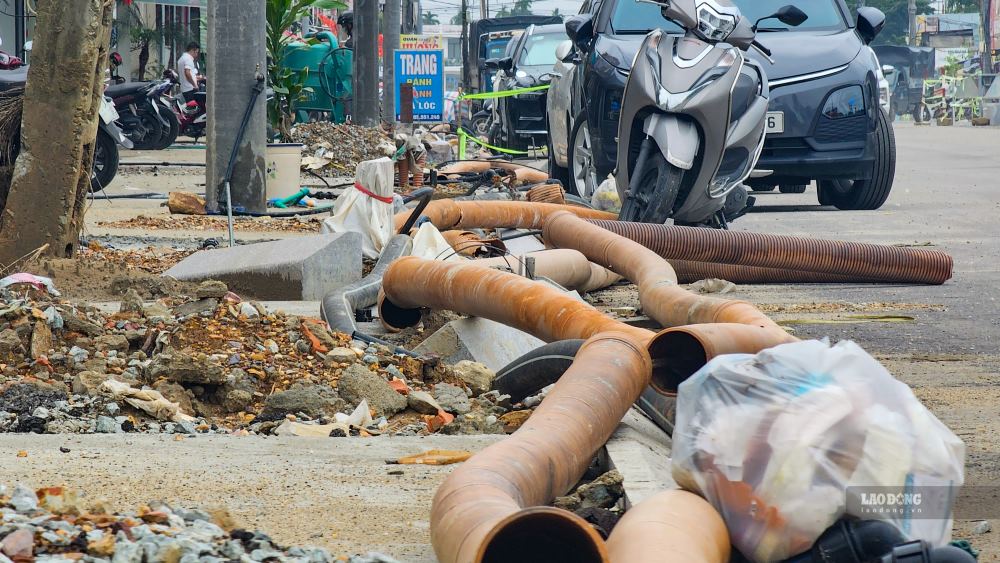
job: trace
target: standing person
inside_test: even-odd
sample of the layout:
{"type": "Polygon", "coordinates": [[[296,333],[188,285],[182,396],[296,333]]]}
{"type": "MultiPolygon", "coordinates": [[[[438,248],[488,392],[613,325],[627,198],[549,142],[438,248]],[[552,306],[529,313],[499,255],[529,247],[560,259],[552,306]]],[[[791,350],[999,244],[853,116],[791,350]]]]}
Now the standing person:
{"type": "Polygon", "coordinates": [[[337,23],[344,31],[348,37],[346,41],[342,44],[343,48],[353,49],[353,38],[354,16],[352,11],[345,12],[338,18],[337,23]]]}
{"type": "Polygon", "coordinates": [[[198,70],[195,61],[200,57],[200,45],[196,42],[191,41],[187,46],[186,51],[178,60],[177,64],[180,77],[180,84],[182,96],[185,102],[189,102],[195,99],[194,94],[199,91],[199,87],[204,78],[199,76],[198,70]]]}

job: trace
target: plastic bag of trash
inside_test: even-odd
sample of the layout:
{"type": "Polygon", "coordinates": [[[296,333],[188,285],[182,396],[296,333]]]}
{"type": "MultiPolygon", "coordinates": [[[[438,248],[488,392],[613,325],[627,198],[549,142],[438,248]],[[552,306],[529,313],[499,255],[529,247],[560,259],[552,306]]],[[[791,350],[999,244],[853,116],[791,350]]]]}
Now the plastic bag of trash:
{"type": "Polygon", "coordinates": [[[893,378],[884,367],[853,342],[804,341],[775,347],[755,355],[730,355],[717,357],[679,387],[673,446],[673,476],[683,488],[700,493],[719,510],[727,524],[734,546],[753,561],[778,561],[807,550],[823,531],[844,515],[889,521],[909,537],[942,544],[950,540],[952,503],[963,480],[964,444],[916,399],[909,387],[893,378]]]}
{"type": "Polygon", "coordinates": [[[613,176],[609,175],[595,190],[591,199],[591,205],[594,209],[618,213],[621,209],[621,201],[617,189],[615,180],[613,176]]]}
{"type": "Polygon", "coordinates": [[[394,176],[393,161],[387,157],[374,160],[364,161],[357,164],[355,189],[348,188],[338,199],[332,216],[324,221],[321,229],[323,233],[358,232],[362,234],[362,251],[367,258],[377,258],[393,234],[394,219],[393,214],[393,182],[394,176]]]}

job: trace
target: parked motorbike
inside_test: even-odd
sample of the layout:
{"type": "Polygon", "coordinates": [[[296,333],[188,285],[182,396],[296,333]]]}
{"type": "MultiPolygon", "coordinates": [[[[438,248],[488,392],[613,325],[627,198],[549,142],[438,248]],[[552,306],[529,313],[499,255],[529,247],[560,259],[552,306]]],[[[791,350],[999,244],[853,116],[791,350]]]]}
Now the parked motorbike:
{"type": "Polygon", "coordinates": [[[110,85],[105,93],[112,98],[116,109],[121,117],[119,122],[123,130],[138,150],[162,150],[173,144],[180,132],[180,124],[175,114],[158,104],[160,98],[174,86],[170,80],[162,80],[157,82],[135,82],[110,85]]]}
{"type": "MultiPolygon", "coordinates": [[[[110,98],[106,96],[102,98],[99,114],[98,131],[95,143],[93,170],[91,180],[91,192],[101,191],[111,183],[117,174],[120,156],[119,146],[132,149],[133,144],[118,127],[115,122],[119,116],[110,98]]],[[[28,66],[9,71],[0,70],[0,93],[11,91],[14,96],[22,95],[26,83],[28,66]]],[[[17,155],[20,151],[20,124],[12,136],[10,155],[17,155]]]]}
{"type": "MultiPolygon", "coordinates": [[[[207,124],[207,93],[203,87],[193,93],[192,99],[188,100],[181,96],[173,97],[165,93],[160,96],[159,103],[163,106],[169,108],[179,121],[179,130],[181,135],[193,138],[196,143],[199,138],[206,136],[207,124]]],[[[179,77],[175,71],[169,69],[164,71],[163,76],[165,80],[170,80],[174,84],[179,84],[179,77]]]]}
{"type": "Polygon", "coordinates": [[[752,47],[770,58],[770,51],[755,39],[758,23],[772,18],[794,27],[808,19],[806,14],[791,4],[752,24],[727,0],[687,0],[644,0],[660,5],[662,17],[682,27],[684,34],[671,34],[659,29],[650,32],[643,41],[626,84],[621,105],[616,181],[623,204],[621,220],[662,224],[673,217],[675,224],[723,227],[747,211],[753,203],[743,183],[753,171],[764,142],[769,92],[765,71],[744,54],[752,47]]]}

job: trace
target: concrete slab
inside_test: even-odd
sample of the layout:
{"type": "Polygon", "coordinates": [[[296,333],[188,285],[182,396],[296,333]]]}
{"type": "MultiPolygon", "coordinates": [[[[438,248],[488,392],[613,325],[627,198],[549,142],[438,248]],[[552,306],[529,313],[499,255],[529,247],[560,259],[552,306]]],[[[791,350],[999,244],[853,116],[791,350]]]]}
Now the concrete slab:
{"type": "Polygon", "coordinates": [[[360,279],[362,270],[361,233],[336,233],[310,236],[235,247],[196,252],[163,274],[186,282],[214,279],[227,283],[232,290],[241,296],[259,299],[282,300],[320,300],[327,292],[360,279]]]}
{"type": "Polygon", "coordinates": [[[633,505],[661,491],[679,488],[671,475],[671,439],[637,409],[633,407],[626,415],[612,437],[605,446],[612,467],[617,469],[623,475],[626,500],[629,505],[633,505]]]}
{"type": "Polygon", "coordinates": [[[490,320],[476,317],[472,317],[449,322],[414,349],[415,352],[425,354],[432,353],[441,357],[447,363],[452,364],[464,360],[470,360],[482,363],[492,370],[497,371],[524,354],[543,345],[543,341],[521,331],[490,320]]]}
{"type": "Polygon", "coordinates": [[[435,449],[479,451],[505,436],[455,436],[363,438],[246,437],[197,435],[176,442],[173,435],[26,435],[0,434],[0,450],[11,453],[0,457],[0,482],[7,484],[23,483],[32,488],[65,485],[79,492],[85,503],[104,498],[112,510],[135,510],[139,505],[159,500],[187,508],[227,507],[240,526],[266,532],[281,545],[312,545],[330,549],[334,556],[380,551],[407,563],[432,563],[436,561],[430,544],[429,521],[432,497],[437,487],[457,465],[439,467],[386,465],[384,461],[435,449]],[[12,455],[25,450],[27,457],[12,455]]]}

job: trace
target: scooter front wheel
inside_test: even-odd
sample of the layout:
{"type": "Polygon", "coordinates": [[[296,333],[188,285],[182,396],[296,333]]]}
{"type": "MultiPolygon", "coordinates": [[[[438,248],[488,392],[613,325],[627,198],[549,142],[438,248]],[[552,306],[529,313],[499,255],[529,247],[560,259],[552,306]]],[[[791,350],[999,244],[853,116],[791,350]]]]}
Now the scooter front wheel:
{"type": "Polygon", "coordinates": [[[647,138],[643,142],[634,170],[630,177],[629,193],[620,215],[620,220],[635,222],[663,224],[673,216],[674,208],[686,171],[669,163],[653,139],[647,138]]]}

